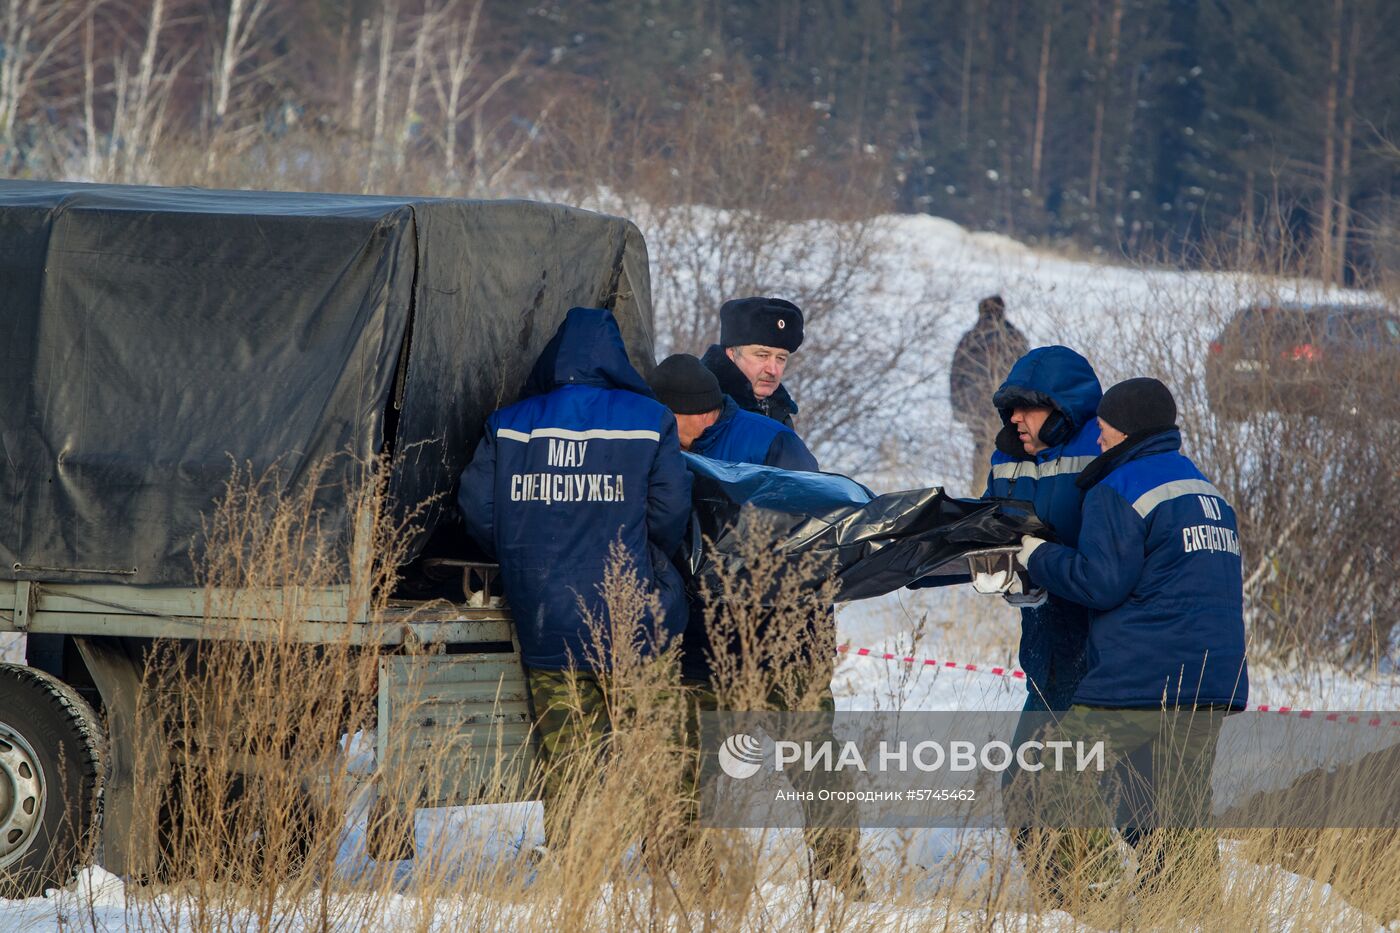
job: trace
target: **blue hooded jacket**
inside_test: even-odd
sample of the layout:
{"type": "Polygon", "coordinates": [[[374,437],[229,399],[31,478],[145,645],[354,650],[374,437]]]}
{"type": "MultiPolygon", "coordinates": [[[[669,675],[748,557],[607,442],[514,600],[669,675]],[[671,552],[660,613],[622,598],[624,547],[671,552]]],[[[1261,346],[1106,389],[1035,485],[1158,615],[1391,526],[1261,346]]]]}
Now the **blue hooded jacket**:
{"type": "MultiPolygon", "coordinates": [[[[1079,472],[1099,455],[1096,411],[1103,392],[1090,363],[1080,354],[1062,345],[1034,348],[1015,363],[993,399],[1004,426],[992,457],[985,498],[1012,498],[1031,501],[1039,517],[1054,529],[1058,539],[1072,547],[1078,540],[1083,498],[1076,484],[1079,472]],[[1009,420],[1016,405],[1046,405],[1054,410],[1040,431],[1041,440],[1051,445],[1034,456],[1025,453],[1009,420]]],[[[1087,608],[1052,593],[1041,607],[1023,609],[1019,663],[1029,678],[1026,710],[1066,710],[1085,668],[1089,618],[1087,608]]]]}
{"type": "Polygon", "coordinates": [[[1054,544],[1039,545],[1028,560],[1030,577],[1051,592],[1091,608],[1089,668],[1075,693],[1074,702],[1094,706],[1142,708],[1223,704],[1241,710],[1247,702],[1248,682],[1244,648],[1242,568],[1235,512],[1190,460],[1179,452],[1181,435],[1174,429],[1124,441],[1121,449],[1110,450],[1087,476],[1083,523],[1076,548],[1054,544]]]}
{"type": "MultiPolygon", "coordinates": [[[[689,516],[691,481],[680,452],[674,420],[629,362],[617,323],[607,309],[574,308],[540,355],[526,385],[522,401],[491,414],[481,441],[460,482],[459,502],[469,533],[499,562],[506,596],[512,608],[525,664],[541,669],[609,668],[608,645],[595,644],[579,606],[580,598],[601,618],[603,601],[599,592],[612,544],[620,540],[643,583],[659,591],[665,616],[659,623],[668,641],[684,631],[688,613],[680,576],[669,558],[681,543],[689,516]]],[[[656,620],[646,621],[649,634],[656,620]]]]}
{"type": "Polygon", "coordinates": [[[726,394],[718,421],[710,426],[691,444],[690,452],[715,460],[771,466],[794,471],[816,472],[820,469],[815,458],[795,432],[775,419],[741,409],[733,399],[726,394]]]}

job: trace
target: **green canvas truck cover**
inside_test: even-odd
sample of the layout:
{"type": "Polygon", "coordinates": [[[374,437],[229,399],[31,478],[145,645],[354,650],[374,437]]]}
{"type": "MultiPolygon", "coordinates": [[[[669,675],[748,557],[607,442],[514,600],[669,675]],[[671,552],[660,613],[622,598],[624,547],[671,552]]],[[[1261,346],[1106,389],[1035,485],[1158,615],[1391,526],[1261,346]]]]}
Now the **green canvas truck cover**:
{"type": "MultiPolygon", "coordinates": [[[[654,366],[647,257],[641,235],[628,221],[562,206],[521,201],[486,201],[0,181],[0,439],[0,578],[194,586],[203,525],[237,463],[259,475],[272,467],[288,488],[335,458],[393,454],[390,495],[403,515],[417,510],[415,554],[440,524],[455,521],[455,486],[490,411],[516,399],[535,357],[572,305],[613,308],[635,365],[645,374],[654,366]]],[[[344,494],[326,493],[324,523],[347,547],[351,538],[344,494]]]]}

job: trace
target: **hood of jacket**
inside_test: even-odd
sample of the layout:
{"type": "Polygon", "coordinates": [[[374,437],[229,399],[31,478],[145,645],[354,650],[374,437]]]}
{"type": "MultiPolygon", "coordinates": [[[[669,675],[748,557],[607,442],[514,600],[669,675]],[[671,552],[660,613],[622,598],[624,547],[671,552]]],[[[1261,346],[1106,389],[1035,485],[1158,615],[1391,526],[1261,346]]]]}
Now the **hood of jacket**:
{"type": "Polygon", "coordinates": [[[654,399],[653,391],[629,361],[619,327],[612,313],[608,309],[575,307],[568,312],[564,321],[538,357],[522,393],[522,398],[544,394],[566,385],[581,385],[630,391],[654,399]]]}
{"type": "Polygon", "coordinates": [[[1036,348],[1021,357],[1013,366],[1006,379],[994,395],[993,402],[1004,424],[1008,424],[1012,410],[1019,403],[1050,406],[1067,418],[1076,432],[1094,418],[1102,395],[1100,383],[1091,365],[1082,355],[1067,347],[1057,345],[1036,348]]]}
{"type": "Polygon", "coordinates": [[[798,413],[798,406],[781,383],[766,401],[766,406],[758,400],[747,377],[731,360],[723,347],[715,343],[702,356],[702,363],[714,373],[722,391],[733,399],[740,408],[751,411],[763,411],[770,407],[784,408],[789,415],[798,413]]]}

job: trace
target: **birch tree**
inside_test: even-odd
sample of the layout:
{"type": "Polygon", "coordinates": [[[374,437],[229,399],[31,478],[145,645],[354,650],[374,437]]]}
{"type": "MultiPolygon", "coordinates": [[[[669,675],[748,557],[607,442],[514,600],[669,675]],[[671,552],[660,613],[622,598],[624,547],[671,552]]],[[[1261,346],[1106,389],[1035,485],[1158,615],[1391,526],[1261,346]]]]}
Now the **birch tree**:
{"type": "Polygon", "coordinates": [[[43,0],[3,0],[3,17],[0,21],[0,156],[8,155],[14,147],[16,127],[28,100],[43,89],[48,68],[55,55],[88,19],[101,0],[72,5],[43,0]]]}
{"type": "Polygon", "coordinates": [[[112,181],[152,181],[155,156],[168,128],[170,100],[178,75],[198,49],[188,48],[182,53],[163,47],[163,34],[168,24],[167,0],[153,0],[144,25],[144,35],[133,67],[131,53],[137,50],[122,44],[117,47],[112,65],[113,79],[109,87],[97,86],[92,44],[85,44],[84,74],[85,78],[84,99],[95,98],[99,91],[110,91],[110,130],[104,150],[95,142],[96,120],[87,123],[89,153],[97,152],[95,176],[112,181]]]}
{"type": "Polygon", "coordinates": [[[230,125],[230,109],[239,90],[267,75],[275,66],[275,61],[266,61],[249,67],[263,50],[264,42],[259,35],[260,22],[268,10],[270,0],[229,0],[226,13],[221,18],[216,15],[215,22],[222,20],[222,38],[215,43],[211,87],[211,128],[206,163],[206,170],[212,170],[222,149],[241,128],[230,125]]]}
{"type": "MultiPolygon", "coordinates": [[[[432,57],[428,80],[440,113],[440,141],[445,172],[450,179],[460,177],[458,161],[459,139],[464,123],[470,124],[469,187],[476,192],[492,190],[511,172],[528,151],[553,105],[545,103],[529,122],[531,127],[514,134],[502,133],[510,118],[493,123],[488,120],[487,108],[500,94],[523,76],[530,49],[525,47],[493,77],[483,66],[478,40],[484,0],[475,0],[464,22],[453,16],[444,32],[441,53],[432,57]]],[[[442,10],[445,19],[456,2],[449,2],[442,10]]]]}

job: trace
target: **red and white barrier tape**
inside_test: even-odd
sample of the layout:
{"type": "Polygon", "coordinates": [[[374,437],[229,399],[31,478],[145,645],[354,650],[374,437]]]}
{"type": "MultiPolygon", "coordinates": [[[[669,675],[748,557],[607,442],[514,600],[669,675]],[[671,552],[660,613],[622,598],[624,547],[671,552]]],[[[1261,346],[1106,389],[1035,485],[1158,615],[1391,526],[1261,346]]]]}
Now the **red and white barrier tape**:
{"type": "Polygon", "coordinates": [[[868,657],[888,661],[897,661],[911,666],[932,667],[992,675],[1009,679],[1026,680],[1026,674],[1021,670],[996,666],[982,666],[951,661],[940,661],[936,659],[922,659],[885,652],[879,652],[866,648],[854,648],[849,645],[838,645],[837,651],[855,656],[868,657]]]}
{"type": "MultiPolygon", "coordinates": [[[[1005,679],[1025,681],[1028,677],[1023,670],[998,666],[980,665],[927,658],[921,658],[865,648],[855,648],[849,644],[837,645],[838,653],[900,663],[915,667],[952,670],[996,676],[1005,679]]],[[[1319,713],[1310,709],[1300,709],[1290,706],[1261,704],[1249,708],[1255,711],[1289,715],[1304,719],[1317,718],[1324,721],[1337,722],[1374,727],[1388,726],[1400,728],[1400,719],[1385,720],[1378,717],[1367,717],[1341,712],[1319,713]]]]}

